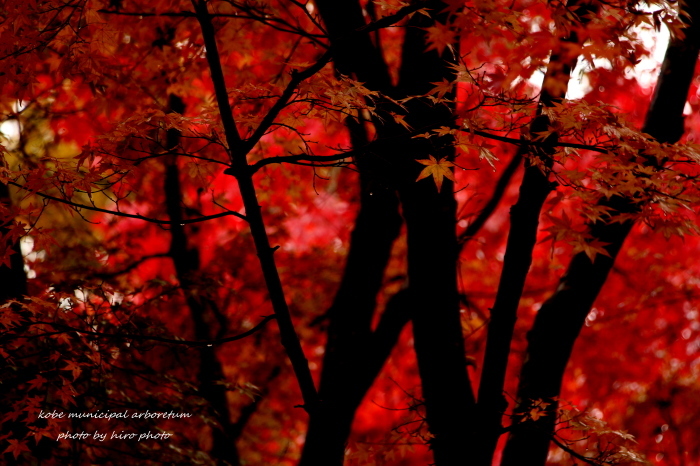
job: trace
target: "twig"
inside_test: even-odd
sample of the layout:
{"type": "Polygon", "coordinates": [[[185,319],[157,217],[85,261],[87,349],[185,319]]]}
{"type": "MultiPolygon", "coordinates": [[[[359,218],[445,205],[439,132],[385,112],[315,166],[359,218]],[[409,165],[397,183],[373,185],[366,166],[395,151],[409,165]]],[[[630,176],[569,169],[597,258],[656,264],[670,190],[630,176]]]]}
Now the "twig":
{"type": "MultiPolygon", "coordinates": [[[[165,343],[183,345],[193,347],[211,347],[242,339],[251,335],[262,329],[267,322],[276,318],[275,314],[267,316],[263,316],[263,320],[249,330],[233,336],[210,340],[193,340],[175,339],[163,337],[124,333],[125,334],[115,334],[90,330],[84,330],[65,325],[52,322],[36,322],[29,325],[49,325],[55,328],[64,330],[60,332],[46,332],[50,335],[73,331],[84,334],[107,338],[116,338],[137,340],[144,341],[156,341],[165,343]]],[[[19,335],[15,338],[32,338],[29,336],[23,336],[19,335]]]]}
{"type": "Polygon", "coordinates": [[[588,464],[599,466],[599,463],[586,457],[582,455],[560,442],[554,437],[552,437],[552,441],[560,448],[567,453],[575,458],[580,460],[588,464]]]}
{"type": "MultiPolygon", "coordinates": [[[[77,209],[83,209],[110,214],[116,216],[139,219],[148,222],[163,225],[172,225],[176,223],[168,220],[161,220],[148,217],[137,214],[130,214],[119,211],[115,211],[78,203],[46,194],[41,192],[32,190],[15,182],[9,182],[9,184],[44,198],[65,204],[73,207],[77,209]]],[[[237,212],[230,211],[191,219],[184,219],[178,222],[178,224],[190,224],[202,222],[231,215],[247,221],[246,216],[237,212]]]]}

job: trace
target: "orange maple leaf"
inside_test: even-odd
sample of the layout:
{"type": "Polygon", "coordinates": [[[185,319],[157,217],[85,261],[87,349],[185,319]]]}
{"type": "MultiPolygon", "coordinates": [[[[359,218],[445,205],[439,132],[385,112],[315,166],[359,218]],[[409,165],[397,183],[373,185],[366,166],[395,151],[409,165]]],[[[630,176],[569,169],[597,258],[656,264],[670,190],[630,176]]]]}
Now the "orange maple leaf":
{"type": "Polygon", "coordinates": [[[438,192],[440,192],[444,176],[450,180],[455,181],[454,175],[450,169],[454,164],[443,157],[439,160],[429,154],[429,159],[418,159],[416,161],[426,166],[419,175],[416,181],[432,176],[436,185],[438,192]]]}
{"type": "Polygon", "coordinates": [[[448,93],[452,92],[454,85],[454,83],[447,80],[443,78],[442,82],[430,82],[435,86],[430,92],[431,95],[437,93],[438,99],[442,99],[448,93]]]}
{"type": "Polygon", "coordinates": [[[537,421],[541,417],[546,416],[547,412],[539,408],[534,408],[530,410],[529,416],[533,421],[537,421]]]}
{"type": "Polygon", "coordinates": [[[453,46],[457,38],[457,34],[455,30],[451,29],[449,25],[443,24],[436,22],[434,26],[426,28],[428,46],[425,51],[436,50],[441,56],[445,48],[447,48],[451,51],[454,51],[453,46]]]}

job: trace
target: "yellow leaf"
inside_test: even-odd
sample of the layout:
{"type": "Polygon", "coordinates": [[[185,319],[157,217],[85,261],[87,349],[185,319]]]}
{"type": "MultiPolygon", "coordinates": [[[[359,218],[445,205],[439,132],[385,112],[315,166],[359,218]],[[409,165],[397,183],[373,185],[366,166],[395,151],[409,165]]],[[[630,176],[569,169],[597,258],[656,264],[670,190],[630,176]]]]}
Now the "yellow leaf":
{"type": "Polygon", "coordinates": [[[476,84],[470,72],[464,64],[455,64],[450,66],[455,72],[456,76],[455,78],[455,82],[464,82],[472,84],[476,84]]]}
{"type": "Polygon", "coordinates": [[[442,127],[433,130],[433,132],[437,134],[439,136],[443,136],[451,134],[454,134],[458,131],[448,126],[440,126],[442,127]]]}
{"type": "Polygon", "coordinates": [[[436,185],[438,192],[440,192],[444,176],[450,180],[455,181],[454,175],[450,169],[454,164],[446,159],[444,158],[438,160],[430,154],[429,159],[420,159],[416,161],[426,166],[421,172],[416,181],[432,176],[436,185]]]}
{"type": "Polygon", "coordinates": [[[538,408],[534,408],[530,410],[529,416],[532,420],[536,421],[541,417],[546,415],[546,412],[538,408]]]}

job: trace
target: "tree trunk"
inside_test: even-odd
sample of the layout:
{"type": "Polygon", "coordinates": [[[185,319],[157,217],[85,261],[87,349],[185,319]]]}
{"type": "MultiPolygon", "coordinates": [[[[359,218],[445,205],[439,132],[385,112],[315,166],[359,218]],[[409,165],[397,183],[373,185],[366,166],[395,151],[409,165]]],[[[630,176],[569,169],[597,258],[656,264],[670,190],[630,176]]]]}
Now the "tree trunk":
{"type": "MultiPolygon", "coordinates": [[[[388,177],[399,192],[408,234],[408,272],[410,287],[404,294],[404,299],[410,299],[414,331],[414,338],[430,430],[434,437],[432,443],[437,464],[455,464],[465,462],[468,455],[462,445],[469,425],[466,421],[474,402],[467,374],[459,310],[456,274],[457,243],[456,238],[456,206],[451,183],[446,183],[440,194],[430,181],[415,182],[421,166],[415,161],[433,155],[438,158],[455,156],[451,138],[436,138],[429,141],[412,139],[409,131],[389,119],[374,122],[377,133],[375,163],[385,163],[388,177]],[[441,249],[435,252],[436,244],[441,249]]],[[[352,43],[343,41],[355,30],[365,24],[358,1],[317,2],[336,50],[336,65],[343,74],[353,74],[373,90],[378,90],[395,98],[424,94],[432,88],[434,82],[453,77],[447,65],[455,60],[447,52],[441,56],[434,51],[426,52],[425,32],[420,28],[432,25],[433,21],[417,14],[410,20],[404,41],[400,82],[396,88],[389,88],[389,76],[379,51],[372,43],[368,35],[353,36],[352,43]]],[[[415,128],[431,128],[438,124],[448,125],[453,119],[451,108],[416,99],[407,104],[407,122],[415,128]]],[[[442,10],[445,4],[435,3],[436,12],[442,10]]]]}
{"type": "Polygon", "coordinates": [[[224,130],[230,162],[230,167],[223,172],[236,178],[246,213],[245,218],[249,225],[259,263],[261,268],[272,307],[274,311],[280,334],[280,340],[294,371],[304,403],[303,408],[310,414],[318,404],[318,395],[307,360],[294,326],[284,292],[274,256],[275,248],[271,247],[253,179],[253,175],[247,157],[251,147],[248,142],[242,140],[235,122],[227,90],[216,38],[216,33],[206,0],[193,0],[193,4],[206,49],[206,57],[216,97],[219,113],[224,130]]]}
{"type": "MultiPolygon", "coordinates": [[[[456,271],[457,246],[455,229],[456,207],[451,183],[446,184],[440,194],[429,181],[415,182],[420,166],[415,160],[427,158],[431,154],[452,157],[455,152],[447,138],[428,142],[409,138],[412,134],[389,118],[374,122],[377,133],[374,152],[357,161],[363,181],[363,201],[357,226],[352,239],[352,247],[368,241],[374,242],[374,265],[362,279],[379,284],[390,248],[400,226],[394,190],[398,188],[408,231],[409,288],[393,298],[376,331],[370,336],[369,329],[377,288],[367,290],[364,307],[350,313],[353,302],[362,296],[344,291],[352,289],[350,276],[353,256],[349,257],[344,281],[332,310],[328,345],[321,385],[321,406],[331,406],[312,418],[302,461],[302,465],[321,464],[313,450],[333,448],[332,464],[340,464],[342,449],[356,408],[391,348],[409,312],[414,321],[414,335],[430,429],[435,437],[432,444],[438,464],[454,464],[466,461],[466,452],[461,446],[467,429],[465,419],[474,402],[467,374],[458,302],[456,271]],[[318,439],[322,425],[335,439],[333,446],[324,445],[318,439]],[[374,223],[362,241],[364,215],[374,223]],[[372,353],[364,355],[361,348],[373,348],[372,353]],[[331,416],[331,412],[341,413],[341,419],[331,416]],[[436,243],[444,249],[435,254],[436,243]],[[404,308],[403,302],[411,304],[411,308],[404,308]]],[[[433,52],[426,52],[424,32],[417,28],[433,24],[420,18],[412,19],[405,39],[400,83],[397,88],[391,87],[388,71],[379,51],[367,35],[354,32],[365,24],[359,2],[353,1],[330,2],[321,0],[317,4],[334,46],[336,67],[343,74],[352,75],[371,89],[399,98],[428,92],[434,82],[450,76],[444,58],[433,52]]],[[[450,108],[416,100],[408,104],[408,118],[414,127],[433,127],[438,123],[447,124],[454,119],[450,108]]]]}
{"type": "MultiPolygon", "coordinates": [[[[360,173],[360,207],[352,234],[344,274],[332,306],[328,314],[329,326],[319,390],[319,404],[316,412],[312,414],[300,465],[333,464],[342,465],[347,440],[356,409],[381,368],[407,319],[394,325],[393,341],[382,350],[376,347],[376,339],[371,327],[376,305],[376,299],[383,283],[385,269],[390,258],[392,246],[399,233],[402,221],[398,211],[398,200],[394,191],[386,188],[372,174],[372,160],[363,155],[358,158],[357,163],[360,173]]],[[[366,143],[359,128],[355,125],[351,130],[354,147],[360,147],[366,143]]]]}
{"type": "MultiPolygon", "coordinates": [[[[192,318],[196,340],[208,340],[212,338],[212,329],[207,320],[207,314],[215,314],[214,305],[205,298],[194,294],[192,288],[197,285],[193,282],[193,276],[199,269],[199,251],[189,246],[187,234],[183,225],[182,196],[179,178],[179,172],[175,156],[169,155],[166,159],[166,170],[164,187],[166,198],[166,206],[171,222],[171,241],[169,255],[172,259],[175,267],[177,278],[183,291],[192,318]]],[[[233,430],[230,418],[225,386],[217,383],[223,379],[223,371],[213,347],[200,347],[198,381],[200,394],[209,404],[221,428],[212,428],[213,444],[211,454],[218,464],[239,465],[240,459],[235,443],[236,438],[230,435],[233,430]]],[[[173,150],[178,146],[180,137],[179,131],[172,129],[167,131],[166,149],[173,150]]],[[[180,114],[184,113],[184,104],[178,96],[171,95],[169,99],[170,110],[180,114]]],[[[221,328],[219,333],[225,332],[225,328],[221,328]]]]}
{"type": "MultiPolygon", "coordinates": [[[[510,226],[501,276],[487,331],[487,342],[478,395],[478,412],[480,417],[481,429],[477,436],[476,465],[490,466],[499,439],[503,431],[502,418],[507,405],[503,392],[509,354],[520,300],[531,263],[539,225],[539,217],[545,201],[555,185],[547,179],[552,165],[558,135],[554,133],[546,139],[542,145],[525,158],[525,172],[521,183],[518,200],[510,212],[510,226]]],[[[572,25],[573,32],[563,39],[559,51],[552,54],[543,82],[538,115],[531,124],[530,134],[548,131],[550,121],[542,112],[542,108],[547,108],[564,99],[571,71],[574,67],[578,57],[570,53],[570,43],[579,43],[579,38],[576,32],[576,25],[572,25]]],[[[569,5],[580,19],[578,26],[585,24],[592,7],[587,5],[576,8],[576,1],[569,5]]],[[[525,147],[520,154],[527,155],[525,147]]]]}
{"type": "MultiPolygon", "coordinates": [[[[0,252],[3,253],[9,248],[12,252],[10,259],[10,267],[5,264],[0,264],[0,304],[4,304],[11,299],[20,299],[27,294],[27,280],[24,268],[24,262],[20,247],[20,242],[9,239],[3,239],[4,243],[0,252]]],[[[0,204],[6,209],[12,210],[12,202],[8,185],[0,182],[0,204]]],[[[13,219],[7,219],[8,223],[12,224],[13,219]]]]}
{"type": "MultiPolygon", "coordinates": [[[[384,175],[381,161],[374,153],[359,154],[355,161],[360,175],[360,207],[351,238],[344,274],[332,306],[328,313],[329,327],[320,382],[318,408],[311,416],[300,465],[311,466],[319,464],[342,465],[347,441],[356,410],[387,358],[408,318],[404,305],[403,293],[392,298],[376,330],[372,332],[371,326],[376,306],[377,295],[381,288],[394,241],[398,237],[402,222],[397,194],[384,175]]],[[[368,34],[355,34],[356,30],[365,25],[361,7],[356,0],[327,1],[319,0],[317,4],[335,50],[334,63],[339,73],[355,77],[373,90],[388,91],[391,86],[388,70],[379,50],[374,46],[368,34]]],[[[354,149],[358,149],[368,144],[366,132],[362,124],[348,118],[347,123],[354,149]]]]}
{"type": "MultiPolygon", "coordinates": [[[[593,263],[584,252],[574,256],[556,291],[539,310],[533,327],[528,334],[528,347],[526,361],[522,370],[517,394],[518,404],[513,422],[514,428],[508,440],[504,453],[502,466],[522,464],[522,458],[528,458],[535,464],[545,464],[555,421],[557,404],[554,400],[559,394],[565,369],[575,342],[595,301],[632,226],[632,222],[612,223],[599,221],[591,225],[591,234],[596,239],[609,244],[606,248],[611,257],[597,255],[593,263]],[[528,419],[521,423],[532,401],[539,399],[550,403],[546,415],[536,421],[528,419]]],[[[672,41],[668,48],[643,131],[663,142],[673,143],[679,140],[683,132],[683,112],[700,47],[700,28],[694,24],[685,30],[687,39],[672,41]]],[[[636,213],[640,207],[631,199],[614,196],[599,203],[620,213],[636,213]]],[[[692,17],[698,19],[698,6],[693,6],[692,17]]]]}
{"type": "MultiPolygon", "coordinates": [[[[396,132],[405,136],[394,144],[392,158],[399,176],[399,192],[407,228],[408,252],[408,278],[410,286],[414,339],[428,426],[433,437],[430,442],[436,465],[466,464],[471,454],[464,446],[465,439],[473,434],[475,421],[473,415],[475,402],[471,385],[468,377],[457,290],[457,266],[458,248],[456,234],[456,205],[453,183],[446,180],[439,192],[432,179],[415,181],[423,166],[415,161],[433,156],[437,159],[453,159],[455,153],[453,137],[411,139],[408,130],[401,128],[396,132]]],[[[448,23],[447,13],[439,13],[432,19],[415,14],[408,23],[405,35],[399,81],[395,95],[403,97],[427,94],[434,86],[433,82],[454,81],[454,75],[449,65],[454,64],[456,51],[446,48],[441,55],[436,50],[426,51],[427,45],[425,28],[432,26],[438,21],[443,24],[448,23]]],[[[453,108],[445,103],[434,104],[427,99],[413,99],[406,103],[406,121],[412,128],[427,131],[442,125],[449,126],[454,123],[453,108]]],[[[444,9],[444,5],[437,5],[434,11],[439,12],[444,9]]]]}

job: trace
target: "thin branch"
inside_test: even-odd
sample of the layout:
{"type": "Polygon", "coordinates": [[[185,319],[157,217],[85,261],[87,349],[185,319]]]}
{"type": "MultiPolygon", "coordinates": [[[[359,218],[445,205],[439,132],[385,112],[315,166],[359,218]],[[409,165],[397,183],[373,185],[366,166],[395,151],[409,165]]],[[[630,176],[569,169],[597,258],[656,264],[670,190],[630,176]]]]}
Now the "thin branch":
{"type": "Polygon", "coordinates": [[[192,0],[196,18],[200,24],[201,32],[206,49],[207,63],[210,69],[210,77],[212,81],[219,110],[219,114],[225,131],[226,141],[229,147],[229,156],[234,167],[239,161],[241,166],[247,165],[245,158],[246,151],[241,150],[243,142],[235,122],[232,109],[229,100],[222,66],[216,41],[216,32],[212,22],[212,17],[208,10],[208,4],[200,0],[192,0]]]}
{"type": "Polygon", "coordinates": [[[112,10],[100,9],[96,11],[101,14],[107,14],[123,16],[146,17],[196,17],[196,13],[188,11],[172,12],[164,12],[160,13],[154,12],[130,11],[132,12],[112,10]]]}
{"type": "MultiPolygon", "coordinates": [[[[100,212],[116,216],[138,219],[148,222],[163,225],[174,225],[176,223],[169,220],[161,220],[148,217],[137,214],[130,214],[122,212],[99,208],[99,207],[82,204],[52,196],[48,194],[37,191],[33,191],[15,182],[10,182],[9,184],[39,196],[43,198],[51,200],[74,207],[77,213],[78,209],[84,209],[92,211],[100,212]]],[[[246,216],[234,211],[228,211],[216,214],[190,219],[184,219],[178,222],[178,224],[192,224],[206,221],[231,215],[247,221],[246,216]]]]}
{"type": "Polygon", "coordinates": [[[380,29],[392,26],[402,19],[419,10],[432,7],[430,6],[438,6],[438,2],[432,0],[428,0],[424,2],[419,2],[403,7],[395,13],[384,17],[376,21],[369,23],[365,26],[358,28],[354,33],[367,33],[376,31],[380,29]]]}
{"type": "Polygon", "coordinates": [[[594,151],[600,153],[607,153],[612,150],[590,145],[557,141],[553,143],[549,141],[545,142],[511,138],[497,135],[479,130],[474,130],[466,128],[458,128],[462,131],[470,133],[490,139],[499,141],[519,146],[529,146],[540,147],[544,146],[551,147],[565,147],[588,150],[594,151]]]}
{"type": "Polygon", "coordinates": [[[310,155],[306,154],[282,156],[270,157],[260,160],[250,166],[249,170],[254,173],[261,169],[263,167],[270,164],[277,163],[319,162],[321,163],[330,162],[337,162],[347,158],[350,158],[358,154],[362,150],[353,150],[338,154],[325,156],[317,155],[310,155]]]}
{"type": "MultiPolygon", "coordinates": [[[[326,36],[323,34],[309,32],[300,27],[294,26],[287,21],[279,17],[269,17],[262,13],[258,13],[248,10],[248,13],[210,13],[210,17],[217,18],[225,18],[257,21],[281,32],[298,35],[305,37],[321,47],[327,46],[319,40],[326,36]]],[[[99,9],[98,13],[114,15],[137,17],[141,18],[146,17],[163,17],[192,18],[197,17],[196,13],[188,11],[172,12],[163,12],[161,13],[153,12],[131,11],[129,12],[103,9],[99,9]]]]}
{"type": "Polygon", "coordinates": [[[246,215],[273,309],[277,318],[281,343],[286,351],[296,376],[304,403],[303,408],[309,413],[313,412],[318,404],[318,395],[308,363],[292,320],[274,257],[275,248],[271,247],[265,225],[246,155],[247,144],[241,138],[236,126],[229,100],[215,34],[206,0],[192,0],[206,47],[206,56],[224,130],[234,173],[224,171],[237,179],[239,189],[246,211],[246,215]]]}
{"type": "Polygon", "coordinates": [[[496,185],[493,193],[490,199],[479,213],[475,220],[459,235],[458,240],[460,247],[463,247],[466,242],[476,235],[493,213],[501,200],[513,176],[522,162],[522,156],[517,152],[511,160],[503,172],[496,185]]]}
{"type": "MultiPolygon", "coordinates": [[[[73,331],[84,334],[108,338],[116,338],[137,340],[144,341],[151,341],[195,347],[209,347],[221,345],[226,343],[243,339],[255,333],[264,327],[267,322],[276,318],[275,314],[262,317],[264,318],[256,325],[247,331],[233,336],[210,340],[193,340],[175,339],[163,337],[142,335],[125,333],[123,334],[115,334],[90,330],[84,330],[72,327],[67,325],[57,324],[53,322],[36,322],[30,325],[48,325],[63,330],[59,332],[48,332],[47,335],[51,335],[73,331]]],[[[16,338],[30,338],[32,337],[17,335],[16,338]]]]}
{"type": "Polygon", "coordinates": [[[267,131],[273,123],[275,119],[284,108],[300,83],[318,72],[330,61],[333,56],[333,49],[329,48],[319,59],[316,63],[300,72],[292,70],[292,78],[282,93],[280,97],[262,120],[251,137],[245,140],[246,154],[258,142],[267,131]]]}
{"type": "Polygon", "coordinates": [[[573,457],[582,461],[588,464],[595,465],[599,465],[599,463],[578,453],[572,449],[560,442],[553,436],[552,440],[557,446],[567,453],[573,457]]]}
{"type": "MultiPolygon", "coordinates": [[[[386,138],[382,140],[375,140],[363,147],[332,155],[324,155],[326,156],[304,154],[270,157],[262,159],[255,163],[250,165],[249,171],[254,173],[261,169],[263,166],[275,163],[296,163],[301,161],[312,162],[326,162],[337,161],[356,156],[369,150],[383,141],[386,142],[386,138]]],[[[500,141],[521,147],[525,146],[554,148],[559,147],[566,147],[589,150],[601,153],[608,153],[611,149],[602,148],[597,146],[573,143],[544,141],[536,141],[512,138],[497,135],[484,131],[467,129],[459,127],[459,130],[467,132],[486,138],[500,141]]],[[[396,138],[410,137],[424,133],[431,128],[422,127],[404,135],[396,136],[396,138]]],[[[432,127],[439,126],[439,122],[432,126],[432,127]]],[[[505,169],[508,171],[510,167],[505,169]]]]}

